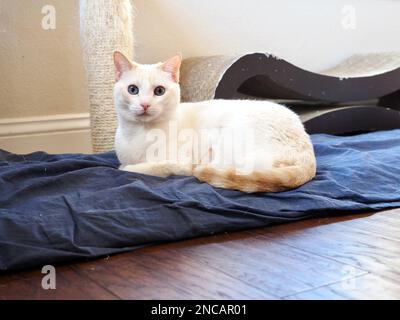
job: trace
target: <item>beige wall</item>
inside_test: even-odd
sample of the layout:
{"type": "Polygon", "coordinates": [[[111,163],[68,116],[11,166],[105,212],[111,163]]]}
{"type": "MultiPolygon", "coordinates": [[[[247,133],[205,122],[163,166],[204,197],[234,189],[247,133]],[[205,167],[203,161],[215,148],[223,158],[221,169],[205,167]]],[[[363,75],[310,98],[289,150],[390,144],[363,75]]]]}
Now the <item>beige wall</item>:
{"type": "MultiPolygon", "coordinates": [[[[241,53],[252,51],[269,51],[308,69],[317,71],[331,66],[340,60],[354,53],[380,51],[400,51],[400,44],[398,40],[400,2],[385,0],[340,1],[292,0],[170,0],[134,0],[136,9],[135,34],[136,59],[147,63],[162,60],[180,50],[185,57],[200,55],[241,53]],[[343,29],[343,6],[354,6],[356,14],[356,29],[343,29]]],[[[85,78],[79,42],[79,0],[0,0],[0,118],[35,116],[87,112],[88,106],[85,78]],[[42,7],[48,3],[56,7],[57,29],[48,31],[41,29],[42,7]]]]}
{"type": "MultiPolygon", "coordinates": [[[[223,0],[133,0],[136,8],[135,33],[135,45],[136,59],[140,62],[149,63],[162,60],[178,51],[185,57],[216,54],[230,54],[263,51],[275,54],[307,69],[317,71],[328,68],[351,54],[384,51],[400,51],[398,32],[400,28],[400,1],[388,0],[223,0]],[[355,8],[355,28],[344,28],[345,8],[355,8]]],[[[88,99],[79,36],[79,0],[0,0],[0,148],[22,152],[44,149],[50,152],[79,151],[87,152],[89,148],[89,118],[84,113],[88,112],[88,99]],[[53,5],[56,9],[56,30],[45,30],[40,26],[43,16],[41,12],[43,5],[53,5]],[[59,122],[68,124],[68,130],[58,129],[59,122]]]]}
{"type": "Polygon", "coordinates": [[[332,66],[352,54],[385,51],[400,51],[399,33],[400,29],[400,1],[392,0],[333,0],[327,1],[313,0],[164,0],[134,0],[137,10],[136,25],[136,56],[138,60],[148,63],[164,59],[180,50],[185,57],[201,55],[241,53],[259,51],[266,51],[272,53],[310,70],[319,71],[332,66]],[[346,20],[352,13],[353,8],[355,15],[355,26],[351,28],[346,20]]]}
{"type": "Polygon", "coordinates": [[[0,0],[0,118],[24,117],[71,113],[88,112],[88,100],[86,91],[85,78],[79,43],[79,0],[0,0]],[[44,30],[41,26],[43,15],[40,11],[44,5],[53,5],[56,9],[56,30],[44,30]]]}

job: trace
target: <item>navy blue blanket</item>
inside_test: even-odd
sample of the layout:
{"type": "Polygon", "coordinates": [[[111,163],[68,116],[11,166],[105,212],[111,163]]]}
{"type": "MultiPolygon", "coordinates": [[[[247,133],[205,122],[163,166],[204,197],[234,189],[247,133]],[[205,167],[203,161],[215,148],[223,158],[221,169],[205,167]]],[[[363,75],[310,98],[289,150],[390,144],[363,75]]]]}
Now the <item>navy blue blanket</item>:
{"type": "Polygon", "coordinates": [[[400,207],[400,130],[394,130],[347,137],[316,135],[312,137],[318,161],[317,177],[311,182],[295,190],[272,194],[247,194],[236,191],[214,188],[191,177],[173,177],[166,179],[119,171],[116,156],[113,152],[97,155],[71,154],[54,155],[38,152],[27,155],[16,155],[0,150],[0,271],[57,263],[79,258],[94,257],[131,250],[156,243],[292,221],[309,217],[317,217],[327,213],[348,213],[400,207]]]}

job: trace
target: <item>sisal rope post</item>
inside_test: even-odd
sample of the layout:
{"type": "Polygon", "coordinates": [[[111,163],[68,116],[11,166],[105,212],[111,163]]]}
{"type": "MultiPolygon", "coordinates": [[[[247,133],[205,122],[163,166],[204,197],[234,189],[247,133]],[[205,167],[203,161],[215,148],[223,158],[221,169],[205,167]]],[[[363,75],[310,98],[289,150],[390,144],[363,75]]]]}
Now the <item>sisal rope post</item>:
{"type": "Polygon", "coordinates": [[[114,138],[117,122],[113,98],[113,88],[115,79],[114,74],[113,52],[116,50],[120,51],[128,57],[132,58],[134,45],[133,32],[134,8],[131,0],[80,0],[80,21],[81,41],[87,76],[89,99],[90,106],[91,128],[93,151],[95,153],[108,151],[114,149],[114,138]]]}

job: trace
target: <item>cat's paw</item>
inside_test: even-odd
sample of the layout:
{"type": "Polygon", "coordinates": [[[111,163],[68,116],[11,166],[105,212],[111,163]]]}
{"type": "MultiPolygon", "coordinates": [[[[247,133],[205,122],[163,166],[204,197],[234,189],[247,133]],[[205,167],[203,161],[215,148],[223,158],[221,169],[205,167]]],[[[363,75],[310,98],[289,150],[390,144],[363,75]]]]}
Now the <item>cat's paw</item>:
{"type": "Polygon", "coordinates": [[[127,165],[122,167],[121,165],[120,170],[131,172],[139,173],[144,174],[151,174],[151,166],[150,166],[146,163],[138,163],[140,164],[127,165]]]}

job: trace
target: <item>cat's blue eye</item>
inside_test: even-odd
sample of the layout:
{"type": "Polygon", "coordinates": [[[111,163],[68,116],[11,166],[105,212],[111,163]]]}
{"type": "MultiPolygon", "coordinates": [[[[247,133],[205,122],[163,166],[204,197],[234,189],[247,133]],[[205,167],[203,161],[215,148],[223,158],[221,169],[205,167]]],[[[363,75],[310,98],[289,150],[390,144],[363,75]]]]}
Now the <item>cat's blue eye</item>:
{"type": "Polygon", "coordinates": [[[165,92],[165,88],[162,86],[157,86],[154,90],[154,94],[157,96],[162,96],[165,92]]]}
{"type": "Polygon", "coordinates": [[[128,89],[129,94],[133,95],[137,95],[139,92],[139,88],[135,85],[129,85],[127,91],[128,89]]]}

